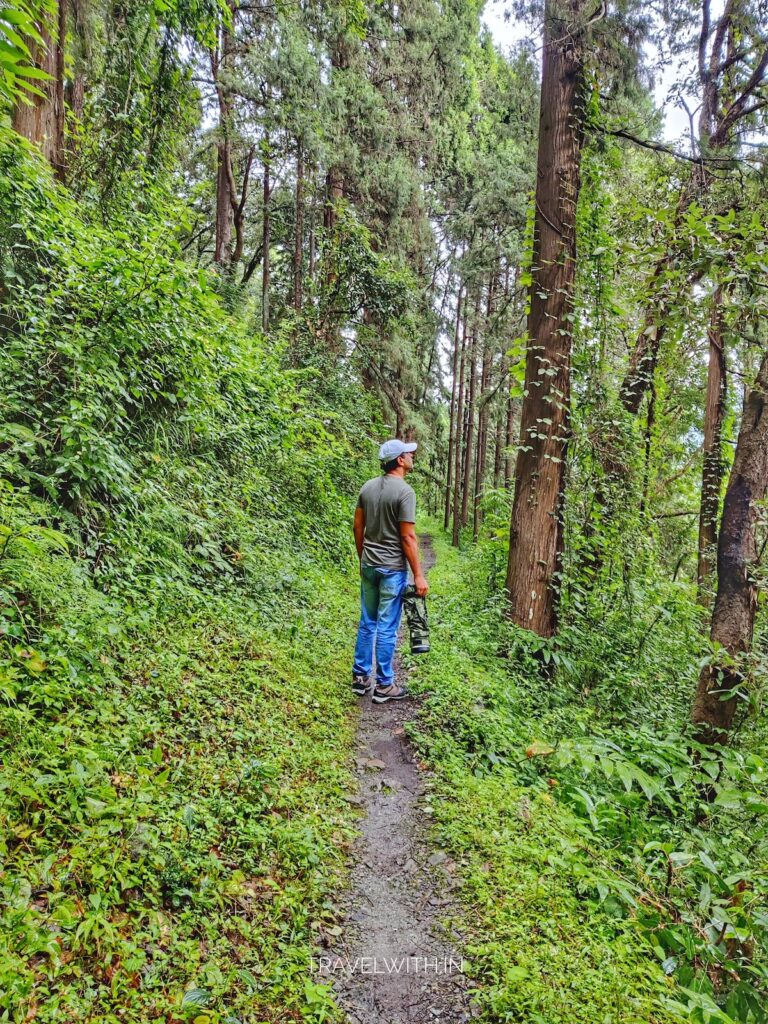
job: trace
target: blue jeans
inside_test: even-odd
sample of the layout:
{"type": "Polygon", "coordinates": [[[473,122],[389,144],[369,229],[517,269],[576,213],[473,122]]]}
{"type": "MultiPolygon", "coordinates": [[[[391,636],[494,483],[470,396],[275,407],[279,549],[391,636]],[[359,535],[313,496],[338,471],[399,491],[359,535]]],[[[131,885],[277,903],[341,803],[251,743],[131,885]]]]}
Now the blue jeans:
{"type": "Polygon", "coordinates": [[[376,678],[378,686],[387,687],[395,681],[393,664],[396,640],[402,612],[404,592],[407,584],[407,571],[374,567],[363,565],[361,572],[361,613],[354,658],[353,674],[369,677],[372,669],[374,652],[374,639],[376,648],[376,678]]]}

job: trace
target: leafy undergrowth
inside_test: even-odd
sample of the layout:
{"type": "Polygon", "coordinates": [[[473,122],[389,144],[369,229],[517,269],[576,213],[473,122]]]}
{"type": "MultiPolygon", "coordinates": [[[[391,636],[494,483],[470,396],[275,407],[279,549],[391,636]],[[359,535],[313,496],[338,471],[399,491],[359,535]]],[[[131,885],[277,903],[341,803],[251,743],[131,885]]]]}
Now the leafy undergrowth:
{"type": "Polygon", "coordinates": [[[277,330],[266,340],[254,328],[248,303],[223,304],[215,277],[185,264],[175,233],[183,213],[169,185],[147,183],[140,202],[117,203],[105,227],[101,213],[54,184],[48,167],[8,132],[0,132],[0,312],[5,331],[0,373],[0,767],[0,1020],[52,1022],[218,1022],[329,1021],[335,1014],[324,986],[314,984],[308,957],[323,928],[335,926],[328,894],[336,886],[352,826],[345,767],[351,736],[346,718],[349,645],[352,626],[350,499],[369,467],[371,416],[354,380],[309,359],[301,370],[286,368],[289,339],[277,330]]]}
{"type": "Polygon", "coordinates": [[[343,575],[305,564],[305,588],[315,598],[285,604],[282,623],[267,622],[245,598],[190,597],[188,604],[142,616],[143,626],[125,624],[131,608],[92,589],[77,562],[44,549],[61,544],[55,530],[26,528],[27,558],[48,559],[48,621],[33,645],[18,640],[2,674],[7,703],[1,719],[2,929],[7,945],[0,958],[0,1020],[166,1022],[332,1020],[334,1014],[324,989],[313,984],[307,965],[320,928],[334,925],[328,894],[338,883],[352,827],[346,755],[351,741],[347,691],[336,683],[346,676],[353,604],[343,575]]]}
{"type": "MultiPolygon", "coordinates": [[[[435,525],[436,567],[430,572],[433,652],[414,668],[413,687],[428,694],[414,738],[434,773],[433,807],[438,837],[458,858],[464,880],[463,895],[469,907],[467,954],[486,1021],[533,1024],[703,1022],[764,1022],[766,872],[761,864],[766,804],[764,764],[756,754],[733,755],[716,783],[716,801],[704,823],[697,819],[696,752],[670,719],[662,726],[638,727],[638,694],[632,691],[623,710],[616,698],[601,708],[599,700],[575,696],[563,669],[547,680],[487,599],[487,558],[481,547],[469,554],[452,549],[435,525]]],[[[575,673],[579,654],[571,651],[575,673]]]]}

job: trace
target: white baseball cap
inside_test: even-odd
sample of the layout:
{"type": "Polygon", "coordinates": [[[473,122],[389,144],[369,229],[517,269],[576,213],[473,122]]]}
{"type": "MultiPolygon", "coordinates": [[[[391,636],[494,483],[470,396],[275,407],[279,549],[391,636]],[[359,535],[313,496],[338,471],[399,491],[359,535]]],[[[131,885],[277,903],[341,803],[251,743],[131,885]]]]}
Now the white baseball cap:
{"type": "Polygon", "coordinates": [[[411,453],[415,451],[418,446],[415,442],[407,443],[397,439],[390,439],[383,443],[379,450],[379,460],[383,463],[388,463],[406,453],[411,453]]]}

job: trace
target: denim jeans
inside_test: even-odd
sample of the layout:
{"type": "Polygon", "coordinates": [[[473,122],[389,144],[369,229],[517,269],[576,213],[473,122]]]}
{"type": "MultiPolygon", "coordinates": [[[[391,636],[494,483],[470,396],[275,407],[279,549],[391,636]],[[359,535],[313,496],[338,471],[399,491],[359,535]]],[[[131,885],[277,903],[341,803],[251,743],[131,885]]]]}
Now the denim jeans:
{"type": "Polygon", "coordinates": [[[375,639],[376,653],[376,678],[378,686],[387,687],[395,681],[393,664],[396,640],[403,607],[403,597],[407,582],[407,571],[374,567],[363,565],[361,572],[361,613],[354,658],[353,674],[368,677],[372,669],[375,639]]]}

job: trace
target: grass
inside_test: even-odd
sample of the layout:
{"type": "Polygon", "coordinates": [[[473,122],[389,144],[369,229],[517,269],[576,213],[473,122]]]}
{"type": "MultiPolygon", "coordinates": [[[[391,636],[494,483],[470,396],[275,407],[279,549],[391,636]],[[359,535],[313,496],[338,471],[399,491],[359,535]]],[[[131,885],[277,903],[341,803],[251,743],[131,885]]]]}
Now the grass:
{"type": "MultiPolygon", "coordinates": [[[[348,756],[353,737],[346,680],[355,601],[346,577],[314,567],[309,583],[318,597],[312,604],[293,608],[283,626],[264,625],[244,606],[220,598],[196,603],[100,649],[59,708],[44,697],[64,685],[60,665],[37,656],[31,694],[9,704],[1,720],[4,761],[0,781],[0,814],[5,837],[2,877],[4,947],[0,954],[0,1020],[51,1022],[230,1022],[320,1021],[337,1019],[326,990],[312,982],[308,960],[323,928],[335,925],[332,894],[340,886],[353,827],[348,756]]],[[[25,671],[34,655],[20,659],[25,671]]],[[[108,637],[109,620],[99,626],[108,637]]]]}
{"type": "MultiPolygon", "coordinates": [[[[335,896],[345,883],[345,864],[356,829],[350,756],[355,738],[347,678],[356,616],[355,579],[299,550],[287,570],[291,585],[269,588],[277,572],[252,573],[249,591],[232,584],[212,594],[181,586],[150,608],[144,592],[99,594],[83,565],[60,552],[55,531],[26,535],[0,567],[16,584],[0,593],[0,691],[5,697],[0,722],[0,848],[4,863],[0,881],[0,1021],[93,1024],[256,1024],[341,1022],[328,988],[314,982],[309,962],[325,931],[336,934],[335,896]]],[[[432,652],[412,662],[411,686],[427,694],[412,736],[430,771],[435,838],[459,863],[465,954],[486,1024],[667,1024],[724,1019],[710,1014],[677,1015],[675,981],[660,966],[697,925],[684,893],[657,923],[646,920],[658,892],[645,873],[657,854],[643,849],[648,837],[675,835],[668,807],[644,791],[658,782],[628,762],[592,760],[615,767],[609,782],[589,782],[578,761],[565,765],[569,725],[591,744],[593,726],[614,735],[614,724],[590,698],[577,702],[546,694],[535,661],[501,656],[499,619],[488,585],[488,553],[457,552],[431,523],[437,559],[431,573],[432,652]],[[565,736],[557,758],[548,753],[565,736]]],[[[691,855],[689,872],[709,870],[707,860],[691,855]]],[[[695,873],[685,884],[701,900],[695,873]]],[[[680,868],[671,890],[686,881],[680,868]]]]}
{"type": "Polygon", "coordinates": [[[469,557],[451,548],[436,524],[432,524],[437,561],[430,573],[432,649],[428,659],[417,662],[412,679],[414,687],[429,694],[413,738],[432,771],[435,838],[457,858],[461,870],[464,930],[468,937],[466,953],[485,1022],[532,1024],[665,1024],[680,1019],[663,1007],[664,995],[673,991],[650,949],[613,898],[601,899],[599,891],[621,891],[622,877],[610,854],[591,841],[588,827],[551,795],[557,780],[542,778],[531,786],[525,749],[538,739],[536,722],[519,707],[514,667],[498,656],[493,614],[477,614],[477,584],[469,557]]]}

